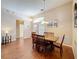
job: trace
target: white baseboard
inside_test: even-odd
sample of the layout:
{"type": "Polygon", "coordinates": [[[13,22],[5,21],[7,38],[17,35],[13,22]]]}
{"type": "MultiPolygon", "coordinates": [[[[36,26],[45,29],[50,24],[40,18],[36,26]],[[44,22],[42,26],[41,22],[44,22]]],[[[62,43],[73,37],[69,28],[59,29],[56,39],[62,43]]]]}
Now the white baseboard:
{"type": "Polygon", "coordinates": [[[12,39],[14,40],[10,40],[12,41],[16,41],[16,39],[12,39]]]}
{"type": "Polygon", "coordinates": [[[64,44],[62,45],[67,46],[73,48],[71,45],[64,44]]]}
{"type": "Polygon", "coordinates": [[[24,39],[30,38],[32,37],[24,37],[24,39]]]}

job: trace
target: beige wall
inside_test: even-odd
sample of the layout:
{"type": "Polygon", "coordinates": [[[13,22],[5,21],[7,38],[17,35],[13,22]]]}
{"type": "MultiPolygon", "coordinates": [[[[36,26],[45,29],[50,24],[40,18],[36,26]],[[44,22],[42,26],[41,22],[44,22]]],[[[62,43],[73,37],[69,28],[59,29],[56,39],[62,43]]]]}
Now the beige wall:
{"type": "MultiPolygon", "coordinates": [[[[73,28],[72,32],[73,34],[72,33],[73,37],[72,42],[73,51],[75,59],[77,59],[77,28],[74,28],[74,8],[73,6],[72,14],[73,12],[72,24],[73,25],[72,28],[73,28]]],[[[74,0],[73,5],[74,6],[74,5],[77,1],[78,0],[74,0]]]]}
{"type": "Polygon", "coordinates": [[[1,35],[4,36],[5,36],[6,31],[8,31],[8,35],[11,35],[12,37],[12,41],[15,41],[16,39],[16,21],[17,17],[14,15],[6,11],[6,9],[2,8],[1,9],[1,35]]]}
{"type": "MultiPolygon", "coordinates": [[[[72,2],[70,2],[68,3],[63,5],[49,10],[45,12],[45,19],[46,21],[53,20],[57,19],[58,21],[58,27],[56,28],[51,27],[51,28],[46,25],[46,31],[49,32],[54,32],[57,37],[58,35],[60,39],[63,34],[65,34],[66,35],[64,43],[68,45],[72,46],[72,2]]],[[[39,17],[43,16],[44,14],[43,13],[35,16],[36,18],[39,17]]]]}
{"type": "Polygon", "coordinates": [[[77,59],[77,29],[75,27],[73,30],[73,40],[72,41],[73,51],[75,59],[77,59]]]}

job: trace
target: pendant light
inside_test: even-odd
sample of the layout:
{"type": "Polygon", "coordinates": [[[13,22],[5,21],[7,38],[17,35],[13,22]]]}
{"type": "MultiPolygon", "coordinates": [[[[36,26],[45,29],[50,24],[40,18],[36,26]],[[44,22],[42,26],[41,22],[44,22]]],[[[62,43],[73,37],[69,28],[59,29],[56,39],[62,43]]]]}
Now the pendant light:
{"type": "Polygon", "coordinates": [[[43,11],[43,12],[44,16],[43,14],[44,20],[40,23],[43,24],[48,24],[47,20],[46,22],[45,19],[45,10],[46,0],[43,0],[44,4],[43,10],[42,8],[41,11],[43,11]]]}

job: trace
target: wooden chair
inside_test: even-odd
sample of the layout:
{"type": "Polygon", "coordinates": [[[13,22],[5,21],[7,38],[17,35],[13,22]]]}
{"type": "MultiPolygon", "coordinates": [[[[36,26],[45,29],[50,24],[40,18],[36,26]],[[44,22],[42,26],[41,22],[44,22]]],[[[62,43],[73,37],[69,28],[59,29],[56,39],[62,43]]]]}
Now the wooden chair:
{"type": "Polygon", "coordinates": [[[54,47],[56,47],[60,49],[60,56],[62,56],[63,51],[63,47],[62,46],[65,36],[64,34],[62,40],[60,44],[58,43],[53,43],[54,47]]]}
{"type": "Polygon", "coordinates": [[[38,41],[37,39],[36,49],[39,51],[43,49],[40,47],[44,46],[44,35],[37,35],[37,36],[38,41]]]}
{"type": "Polygon", "coordinates": [[[49,32],[44,32],[44,34],[47,34],[49,32]]]}
{"type": "Polygon", "coordinates": [[[5,38],[6,37],[2,36],[1,43],[2,45],[5,44],[5,38]]]}
{"type": "Polygon", "coordinates": [[[51,51],[51,44],[47,41],[45,40],[45,36],[43,35],[38,35],[37,37],[38,41],[37,46],[37,50],[40,52],[44,52],[45,53],[51,51]]]}
{"type": "Polygon", "coordinates": [[[5,40],[5,44],[8,43],[9,43],[9,37],[7,33],[6,32],[5,40]]]}
{"type": "Polygon", "coordinates": [[[33,48],[36,47],[37,35],[35,32],[32,32],[32,41],[33,47],[32,45],[33,48]]]}
{"type": "Polygon", "coordinates": [[[11,34],[9,39],[10,41],[11,43],[12,38],[11,34]]]}

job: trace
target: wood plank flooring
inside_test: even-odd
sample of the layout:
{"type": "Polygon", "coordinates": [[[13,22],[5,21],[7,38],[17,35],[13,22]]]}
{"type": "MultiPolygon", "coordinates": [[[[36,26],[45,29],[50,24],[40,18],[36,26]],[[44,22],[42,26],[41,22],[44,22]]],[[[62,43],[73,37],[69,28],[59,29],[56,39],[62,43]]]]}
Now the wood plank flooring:
{"type": "Polygon", "coordinates": [[[32,43],[31,39],[23,39],[25,40],[21,39],[19,40],[18,40],[14,42],[10,43],[6,45],[2,45],[1,48],[1,59],[74,59],[73,53],[71,48],[66,46],[62,46],[64,47],[63,55],[64,56],[60,57],[59,49],[56,49],[55,47],[54,51],[51,51],[53,52],[46,54],[40,53],[39,54],[36,50],[32,49],[32,43]]]}

